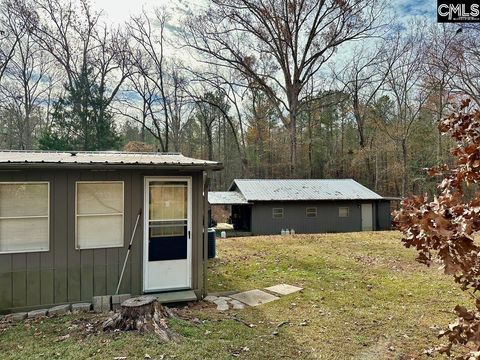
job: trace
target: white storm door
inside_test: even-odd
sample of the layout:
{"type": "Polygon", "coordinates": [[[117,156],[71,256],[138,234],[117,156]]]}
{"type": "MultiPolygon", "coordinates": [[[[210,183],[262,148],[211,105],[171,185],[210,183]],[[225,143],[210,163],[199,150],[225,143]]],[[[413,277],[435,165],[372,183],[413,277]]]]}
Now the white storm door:
{"type": "Polygon", "coordinates": [[[362,226],[362,231],[372,231],[373,229],[373,213],[372,204],[370,203],[364,203],[366,204],[361,204],[361,208],[362,226]]]}
{"type": "Polygon", "coordinates": [[[180,178],[146,177],[145,182],[145,209],[144,232],[144,292],[184,289],[191,289],[192,256],[191,235],[192,199],[191,178],[180,178]]]}

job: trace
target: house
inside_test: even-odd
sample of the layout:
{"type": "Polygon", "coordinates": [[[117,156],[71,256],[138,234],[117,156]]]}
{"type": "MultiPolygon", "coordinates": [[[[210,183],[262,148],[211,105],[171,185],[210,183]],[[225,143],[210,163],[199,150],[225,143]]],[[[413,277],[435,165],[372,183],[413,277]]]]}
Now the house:
{"type": "Polygon", "coordinates": [[[235,230],[250,232],[255,235],[272,234],[280,234],[282,229],[294,229],[296,233],[347,232],[390,229],[391,224],[390,213],[390,201],[351,179],[290,179],[286,180],[266,179],[235,179],[227,192],[209,192],[209,204],[213,206],[218,205],[231,206],[231,219],[235,230]]]}
{"type": "Polygon", "coordinates": [[[0,312],[5,312],[47,307],[51,305],[91,301],[93,296],[115,294],[134,228],[138,218],[138,224],[119,292],[133,294],[171,292],[170,299],[180,300],[204,297],[206,289],[207,242],[203,224],[207,221],[207,174],[223,167],[220,163],[189,158],[180,154],[103,152],[0,151],[0,312]]]}

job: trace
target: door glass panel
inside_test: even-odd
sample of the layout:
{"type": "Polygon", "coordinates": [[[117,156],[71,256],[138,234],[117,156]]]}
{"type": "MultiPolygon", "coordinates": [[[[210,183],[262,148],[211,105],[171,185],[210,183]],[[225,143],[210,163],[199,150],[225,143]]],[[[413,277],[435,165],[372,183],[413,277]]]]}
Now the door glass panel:
{"type": "Polygon", "coordinates": [[[187,240],[188,198],[188,182],[182,182],[152,181],[149,185],[149,261],[176,260],[183,259],[187,259],[187,240]]]}

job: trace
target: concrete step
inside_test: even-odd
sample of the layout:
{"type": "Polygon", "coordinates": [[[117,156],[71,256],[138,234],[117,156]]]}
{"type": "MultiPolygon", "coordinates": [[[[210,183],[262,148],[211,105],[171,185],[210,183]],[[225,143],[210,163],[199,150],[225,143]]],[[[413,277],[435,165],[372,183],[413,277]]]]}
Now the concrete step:
{"type": "Polygon", "coordinates": [[[197,301],[197,298],[194,291],[192,290],[182,290],[180,291],[176,291],[157,293],[149,293],[148,295],[156,296],[159,301],[159,302],[164,304],[167,303],[182,302],[197,301]]]}

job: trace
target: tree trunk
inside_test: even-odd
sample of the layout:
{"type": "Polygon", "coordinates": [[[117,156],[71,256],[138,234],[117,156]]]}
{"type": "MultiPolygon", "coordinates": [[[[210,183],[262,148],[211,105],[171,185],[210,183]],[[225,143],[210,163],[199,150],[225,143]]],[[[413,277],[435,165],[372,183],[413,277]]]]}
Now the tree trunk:
{"type": "Polygon", "coordinates": [[[290,116],[290,132],[289,130],[290,138],[290,175],[295,177],[296,173],[297,150],[297,149],[296,118],[296,113],[291,111],[290,116]]]}
{"type": "Polygon", "coordinates": [[[407,163],[407,152],[406,139],[402,139],[401,141],[402,155],[402,163],[403,167],[402,172],[402,193],[402,197],[404,197],[407,191],[408,178],[407,163]]]}
{"type": "Polygon", "coordinates": [[[207,146],[208,156],[207,154],[208,159],[206,160],[213,160],[213,139],[212,128],[211,124],[207,124],[206,122],[205,126],[207,141],[207,146]]]}
{"type": "Polygon", "coordinates": [[[115,330],[147,332],[154,332],[163,342],[174,341],[178,341],[180,337],[167,327],[166,319],[172,316],[170,312],[158,302],[157,298],[153,296],[141,296],[134,298],[128,299],[121,304],[121,310],[112,317],[106,320],[103,324],[103,330],[115,330]]]}

